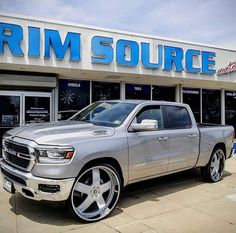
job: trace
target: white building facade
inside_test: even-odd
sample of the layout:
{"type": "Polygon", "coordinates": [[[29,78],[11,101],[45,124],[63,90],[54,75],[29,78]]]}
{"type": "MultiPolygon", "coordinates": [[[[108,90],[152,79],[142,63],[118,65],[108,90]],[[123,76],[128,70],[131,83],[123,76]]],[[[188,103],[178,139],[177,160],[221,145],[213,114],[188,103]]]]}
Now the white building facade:
{"type": "Polygon", "coordinates": [[[180,41],[121,31],[79,25],[7,14],[0,14],[0,134],[13,127],[44,118],[46,121],[58,119],[58,114],[67,111],[76,111],[95,101],[111,99],[145,99],[175,101],[188,103],[191,107],[198,122],[236,125],[236,51],[213,46],[180,41]]]}

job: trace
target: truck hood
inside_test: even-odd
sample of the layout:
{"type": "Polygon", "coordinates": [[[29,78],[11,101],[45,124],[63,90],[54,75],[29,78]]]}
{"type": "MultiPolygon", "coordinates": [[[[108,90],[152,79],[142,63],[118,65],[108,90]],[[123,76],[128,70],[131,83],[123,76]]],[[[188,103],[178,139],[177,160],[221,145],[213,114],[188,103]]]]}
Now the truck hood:
{"type": "Polygon", "coordinates": [[[15,128],[7,132],[9,134],[14,137],[17,137],[34,141],[38,144],[51,145],[73,145],[73,142],[77,142],[81,139],[85,139],[93,137],[106,137],[114,135],[115,128],[111,127],[98,126],[91,123],[72,121],[59,121],[61,122],[43,123],[31,124],[29,125],[15,128]]]}

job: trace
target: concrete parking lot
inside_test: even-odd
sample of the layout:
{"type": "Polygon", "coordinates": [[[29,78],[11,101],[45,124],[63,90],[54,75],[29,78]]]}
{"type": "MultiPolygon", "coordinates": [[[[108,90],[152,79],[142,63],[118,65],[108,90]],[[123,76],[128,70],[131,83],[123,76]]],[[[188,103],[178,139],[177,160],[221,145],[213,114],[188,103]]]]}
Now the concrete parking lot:
{"type": "MultiPolygon", "coordinates": [[[[62,207],[46,203],[41,203],[27,199],[18,194],[12,196],[0,187],[0,233],[35,233],[80,232],[100,232],[104,233],[115,232],[141,232],[150,233],[159,232],[163,233],[168,232],[172,233],[177,232],[181,233],[188,232],[216,232],[223,233],[236,232],[236,156],[227,161],[225,175],[222,181],[212,184],[203,182],[197,168],[193,170],[156,179],[129,186],[123,193],[117,207],[110,216],[106,219],[97,223],[89,224],[82,223],[70,218],[62,207]]],[[[0,185],[2,186],[2,179],[0,185]]]]}

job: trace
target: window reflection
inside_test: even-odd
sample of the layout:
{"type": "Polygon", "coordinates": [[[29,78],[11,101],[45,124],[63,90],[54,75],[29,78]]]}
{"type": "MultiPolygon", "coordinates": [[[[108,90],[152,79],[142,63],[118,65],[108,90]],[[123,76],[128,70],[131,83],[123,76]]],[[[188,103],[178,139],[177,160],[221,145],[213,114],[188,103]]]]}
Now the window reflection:
{"type": "Polygon", "coordinates": [[[0,107],[1,105],[0,112],[0,127],[14,127],[19,126],[20,122],[20,97],[18,96],[0,96],[0,107]]]}
{"type": "Polygon", "coordinates": [[[168,124],[168,128],[186,128],[190,128],[191,126],[191,121],[190,117],[186,108],[177,106],[165,106],[166,113],[167,117],[168,124]]]}
{"type": "Polygon", "coordinates": [[[153,85],[152,88],[152,98],[153,100],[157,100],[170,101],[175,102],[175,87],[165,86],[157,86],[153,85]]]}
{"type": "Polygon", "coordinates": [[[101,101],[111,100],[115,100],[120,99],[120,84],[118,83],[100,82],[94,81],[92,83],[92,102],[101,101]]]}
{"type": "Polygon", "coordinates": [[[0,157],[1,159],[2,149],[2,137],[6,131],[10,130],[11,128],[16,127],[20,125],[20,96],[10,96],[0,95],[0,144],[0,157]]]}
{"type": "Polygon", "coordinates": [[[188,88],[183,88],[183,102],[187,104],[191,107],[192,110],[196,120],[196,122],[200,122],[200,89],[188,88]]]}
{"type": "Polygon", "coordinates": [[[203,89],[202,92],[202,102],[203,116],[202,114],[203,123],[211,123],[220,124],[221,122],[221,91],[219,90],[215,90],[203,89]]]}
{"type": "Polygon", "coordinates": [[[236,131],[236,91],[225,91],[225,120],[226,124],[231,125],[233,126],[236,131]]]}

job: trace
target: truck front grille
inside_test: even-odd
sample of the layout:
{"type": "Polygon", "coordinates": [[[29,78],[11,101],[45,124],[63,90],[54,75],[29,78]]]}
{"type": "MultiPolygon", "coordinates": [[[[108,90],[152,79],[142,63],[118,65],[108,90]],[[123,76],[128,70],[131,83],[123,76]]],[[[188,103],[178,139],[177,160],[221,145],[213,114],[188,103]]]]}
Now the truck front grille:
{"type": "Polygon", "coordinates": [[[5,155],[6,161],[21,167],[25,169],[27,168],[30,162],[30,160],[18,157],[14,155],[7,152],[5,152],[5,155]]]}
{"type": "Polygon", "coordinates": [[[28,147],[21,145],[13,143],[9,141],[5,141],[4,143],[6,148],[10,149],[19,153],[25,154],[29,154],[29,150],[28,147]]]}
{"type": "Polygon", "coordinates": [[[13,142],[9,140],[4,140],[3,147],[3,157],[4,159],[8,164],[18,168],[22,170],[29,171],[30,171],[35,163],[35,158],[30,151],[29,147],[28,146],[13,142]]]}

